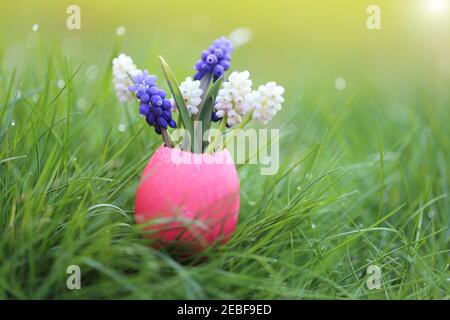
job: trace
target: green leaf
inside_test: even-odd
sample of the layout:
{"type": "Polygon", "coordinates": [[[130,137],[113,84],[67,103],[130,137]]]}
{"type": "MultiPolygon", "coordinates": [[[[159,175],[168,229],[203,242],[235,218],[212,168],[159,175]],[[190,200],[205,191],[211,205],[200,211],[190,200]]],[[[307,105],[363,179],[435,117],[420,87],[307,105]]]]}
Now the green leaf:
{"type": "Polygon", "coordinates": [[[203,101],[202,105],[200,109],[201,111],[199,117],[200,120],[202,124],[202,131],[203,133],[210,128],[211,118],[213,108],[215,99],[217,95],[223,81],[223,77],[221,77],[213,83],[211,87],[209,89],[203,101]]]}
{"type": "Polygon", "coordinates": [[[170,67],[167,63],[162,56],[159,56],[163,71],[170,90],[177,106],[180,116],[182,122],[184,127],[189,133],[191,140],[194,136],[194,129],[192,120],[185,104],[184,99],[179,88],[179,86],[172,72],[170,67]]]}

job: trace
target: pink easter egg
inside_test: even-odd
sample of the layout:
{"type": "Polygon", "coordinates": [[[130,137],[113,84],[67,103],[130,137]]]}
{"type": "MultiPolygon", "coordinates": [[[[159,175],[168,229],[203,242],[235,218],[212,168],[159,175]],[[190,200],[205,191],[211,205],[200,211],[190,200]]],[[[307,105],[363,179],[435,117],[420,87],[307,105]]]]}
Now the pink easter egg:
{"type": "Polygon", "coordinates": [[[154,239],[156,247],[165,247],[169,245],[185,248],[195,251],[201,251],[216,243],[227,243],[235,229],[238,218],[240,202],[240,188],[238,175],[230,153],[226,150],[212,154],[196,154],[162,146],[154,154],[145,168],[137,190],[135,206],[135,222],[140,223],[146,223],[147,237],[154,239]]]}

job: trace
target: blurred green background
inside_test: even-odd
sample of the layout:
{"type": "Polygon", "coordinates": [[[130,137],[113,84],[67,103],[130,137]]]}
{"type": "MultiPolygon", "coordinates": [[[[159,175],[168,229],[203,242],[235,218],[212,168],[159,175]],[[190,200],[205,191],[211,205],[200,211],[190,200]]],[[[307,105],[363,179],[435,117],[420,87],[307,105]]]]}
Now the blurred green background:
{"type": "MultiPolygon", "coordinates": [[[[109,67],[111,52],[124,52],[132,57],[140,69],[146,69],[162,78],[157,56],[161,53],[171,65],[180,81],[193,73],[192,67],[201,52],[212,40],[237,28],[249,28],[253,34],[252,40],[237,51],[233,58],[232,70],[249,70],[255,86],[273,80],[286,87],[289,102],[295,106],[291,113],[306,106],[313,109],[319,104],[331,104],[322,97],[332,97],[332,103],[344,102],[354,95],[364,99],[365,109],[373,97],[383,97],[383,103],[400,117],[406,117],[411,105],[423,98],[427,103],[421,106],[435,115],[436,127],[445,126],[445,107],[450,104],[448,89],[450,82],[450,7],[447,0],[415,0],[379,1],[347,0],[336,2],[331,0],[313,1],[299,1],[293,0],[271,1],[162,1],[30,1],[18,1],[0,4],[0,44],[2,59],[2,75],[15,70],[26,74],[30,61],[40,67],[50,52],[58,52],[76,65],[83,63],[82,76],[87,75],[91,84],[100,81],[99,74],[109,67]],[[81,7],[81,30],[66,29],[67,6],[75,4],[81,7]],[[370,30],[365,26],[369,16],[366,10],[373,3],[381,8],[381,30],[370,30]],[[335,89],[335,79],[344,79],[346,86],[342,91],[335,89]],[[121,26],[126,32],[119,37],[116,32],[121,26]],[[305,93],[312,97],[310,103],[303,100],[305,93]],[[38,32],[31,30],[37,23],[38,32]]],[[[86,90],[82,104],[93,101],[93,93],[86,90]]],[[[25,85],[38,86],[40,79],[24,79],[25,85]]],[[[63,78],[63,66],[59,66],[59,78],[63,78]]],[[[370,115],[378,116],[375,107],[370,115]]]]}
{"type": "Polygon", "coordinates": [[[136,1],[19,1],[0,3],[0,39],[7,68],[24,68],[26,64],[27,49],[36,45],[32,33],[32,26],[39,23],[39,31],[46,41],[61,41],[65,55],[96,64],[109,54],[117,28],[121,26],[127,28],[123,39],[122,50],[132,56],[140,67],[155,65],[156,54],[161,53],[173,64],[178,74],[193,73],[188,67],[198,58],[200,51],[218,36],[229,34],[234,28],[247,27],[253,31],[254,36],[251,42],[236,54],[233,60],[233,68],[237,70],[248,69],[256,80],[275,80],[290,88],[308,89],[313,86],[326,90],[334,87],[334,80],[338,77],[345,78],[350,89],[362,83],[369,83],[400,103],[418,87],[427,86],[435,103],[442,103],[439,98],[446,93],[450,75],[450,8],[441,13],[431,10],[429,3],[437,0],[405,0],[385,1],[344,0],[338,2],[330,0],[314,1],[282,0],[241,1],[237,0],[225,1],[136,1]],[[366,28],[367,15],[366,10],[371,3],[381,7],[382,30],[371,31],[366,28]],[[81,30],[67,30],[66,25],[66,9],[72,3],[81,7],[81,30]]]}
{"type": "Polygon", "coordinates": [[[0,298],[351,298],[448,299],[449,275],[448,265],[450,202],[448,197],[450,176],[450,0],[341,0],[301,1],[297,0],[163,1],[30,1],[0,1],[0,140],[0,298]],[[164,253],[152,251],[131,226],[135,192],[143,167],[161,141],[138,115],[137,105],[120,106],[115,96],[111,74],[111,58],[121,51],[131,56],[139,67],[157,75],[166,89],[157,55],[164,55],[179,80],[193,74],[193,66],[203,49],[218,37],[239,28],[248,28],[254,34],[250,42],[233,53],[232,70],[249,70],[255,86],[273,80],[286,87],[284,107],[269,125],[280,129],[281,168],[277,176],[260,176],[257,165],[239,168],[242,202],[238,226],[233,240],[223,248],[208,253],[208,261],[199,265],[179,265],[164,253]],[[67,291],[65,267],[77,262],[88,275],[80,292],[67,291]],[[364,286],[367,266],[373,262],[383,267],[383,290],[371,291],[364,286]],[[66,29],[67,7],[73,3],[81,7],[81,30],[66,29]],[[367,30],[367,9],[372,3],[381,7],[381,30],[367,30]],[[126,33],[118,36],[117,29],[123,27],[126,33]]]}
{"type": "MultiPolygon", "coordinates": [[[[449,144],[448,136],[438,134],[446,131],[447,111],[450,101],[450,8],[448,0],[413,0],[381,1],[346,0],[337,2],[328,0],[318,1],[201,1],[76,1],[18,1],[1,4],[0,35],[2,87],[7,87],[8,76],[14,69],[22,75],[23,88],[42,88],[42,76],[46,75],[45,62],[51,53],[55,70],[55,88],[59,79],[64,79],[67,72],[63,63],[58,63],[61,57],[69,61],[73,69],[83,63],[79,76],[73,80],[87,85],[75,87],[76,95],[80,97],[79,106],[88,106],[98,99],[97,85],[108,77],[111,55],[123,52],[131,56],[139,68],[148,70],[163,80],[157,56],[161,53],[172,66],[179,81],[193,74],[193,65],[200,53],[217,37],[228,34],[237,28],[248,28],[253,34],[252,40],[233,55],[232,70],[249,70],[255,86],[273,80],[285,86],[287,101],[284,111],[270,124],[278,128],[297,111],[301,112],[299,127],[308,124],[308,113],[326,115],[328,125],[334,122],[337,115],[342,115],[339,107],[347,102],[352,105],[351,118],[357,119],[363,115],[373,121],[379,118],[383,131],[389,134],[413,115],[412,108],[417,107],[419,116],[432,125],[434,138],[449,144]],[[81,30],[66,29],[67,7],[76,3],[81,9],[81,30]],[[369,15],[366,11],[370,4],[377,4],[381,10],[381,30],[369,30],[366,25],[369,15]],[[345,90],[337,90],[336,79],[344,79],[345,90]],[[122,36],[117,35],[118,27],[126,31],[122,36]],[[30,72],[30,62],[38,73],[30,72]],[[33,25],[39,26],[37,32],[33,31],[33,25]]],[[[107,104],[116,104],[110,88],[102,88],[107,104]]],[[[351,139],[344,129],[337,132],[344,140],[351,139]]],[[[103,115],[117,128],[116,118],[103,115]]],[[[373,131],[373,127],[359,131],[373,131]]],[[[356,120],[352,125],[359,126],[356,120]]]]}

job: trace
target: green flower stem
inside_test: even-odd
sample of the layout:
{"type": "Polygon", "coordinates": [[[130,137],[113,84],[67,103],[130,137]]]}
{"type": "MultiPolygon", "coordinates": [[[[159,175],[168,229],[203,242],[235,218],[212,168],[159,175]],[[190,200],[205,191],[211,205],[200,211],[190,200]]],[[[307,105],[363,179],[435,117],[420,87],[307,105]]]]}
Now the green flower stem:
{"type": "Polygon", "coordinates": [[[207,73],[202,79],[201,81],[200,88],[202,90],[202,94],[201,96],[202,100],[203,100],[208,90],[209,85],[212,77],[212,74],[211,73],[207,73]]]}
{"type": "Polygon", "coordinates": [[[172,145],[171,140],[168,134],[166,129],[161,129],[161,134],[166,147],[171,148],[172,148],[172,145]]]}
{"type": "MultiPolygon", "coordinates": [[[[180,112],[177,112],[178,114],[176,123],[177,125],[177,127],[182,128],[184,128],[184,125],[182,121],[180,112]]],[[[178,109],[176,110],[178,111],[178,109]]]]}
{"type": "Polygon", "coordinates": [[[202,113],[202,109],[203,109],[205,103],[205,99],[207,95],[209,85],[211,81],[212,75],[211,73],[207,73],[202,79],[201,81],[200,88],[202,91],[201,99],[200,108],[197,114],[192,117],[195,120],[199,120],[200,117],[202,113]]]}
{"type": "Polygon", "coordinates": [[[215,136],[213,138],[206,150],[206,153],[213,153],[214,150],[222,133],[225,131],[226,127],[227,120],[227,116],[225,115],[221,121],[215,136]]]}
{"type": "Polygon", "coordinates": [[[235,128],[234,128],[227,138],[224,143],[224,149],[234,137],[236,135],[237,131],[241,129],[251,121],[253,113],[251,113],[253,112],[249,113],[239,125],[235,128]]]}

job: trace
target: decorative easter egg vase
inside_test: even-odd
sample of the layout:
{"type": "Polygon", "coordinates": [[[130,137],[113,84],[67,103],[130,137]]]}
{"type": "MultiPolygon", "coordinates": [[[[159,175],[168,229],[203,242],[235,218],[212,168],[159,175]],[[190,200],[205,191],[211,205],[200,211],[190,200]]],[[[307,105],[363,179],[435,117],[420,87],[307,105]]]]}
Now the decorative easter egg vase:
{"type": "Polygon", "coordinates": [[[201,251],[217,243],[225,244],[230,238],[235,229],[238,218],[240,202],[240,189],[239,180],[235,166],[228,150],[219,151],[213,154],[196,154],[178,149],[161,146],[153,155],[145,168],[137,190],[135,206],[135,221],[140,224],[145,223],[147,232],[146,236],[154,240],[155,247],[170,247],[185,248],[196,252],[201,251]]]}

